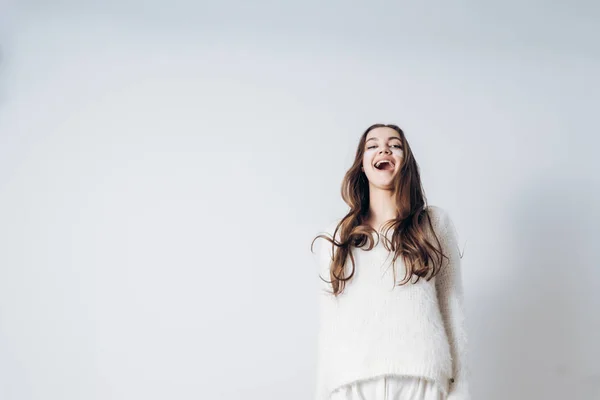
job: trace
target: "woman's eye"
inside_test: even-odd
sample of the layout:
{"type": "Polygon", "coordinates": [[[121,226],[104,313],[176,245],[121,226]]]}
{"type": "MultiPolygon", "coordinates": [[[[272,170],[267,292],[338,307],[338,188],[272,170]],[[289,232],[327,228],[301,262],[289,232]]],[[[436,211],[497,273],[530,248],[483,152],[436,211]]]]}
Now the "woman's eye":
{"type": "MultiPolygon", "coordinates": [[[[393,145],[389,147],[394,147],[402,149],[401,148],[403,147],[400,145],[393,145]]],[[[375,145],[367,147],[367,149],[370,149],[378,147],[376,146],[378,145],[375,145]]]]}

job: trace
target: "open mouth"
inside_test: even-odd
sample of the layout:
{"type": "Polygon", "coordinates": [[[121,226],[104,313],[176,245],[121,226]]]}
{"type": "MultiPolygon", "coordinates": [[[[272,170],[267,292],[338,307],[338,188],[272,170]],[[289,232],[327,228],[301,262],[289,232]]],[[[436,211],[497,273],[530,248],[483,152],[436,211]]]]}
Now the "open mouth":
{"type": "Polygon", "coordinates": [[[376,169],[384,171],[385,170],[390,171],[394,169],[394,164],[388,160],[382,160],[374,164],[374,166],[376,169]]]}

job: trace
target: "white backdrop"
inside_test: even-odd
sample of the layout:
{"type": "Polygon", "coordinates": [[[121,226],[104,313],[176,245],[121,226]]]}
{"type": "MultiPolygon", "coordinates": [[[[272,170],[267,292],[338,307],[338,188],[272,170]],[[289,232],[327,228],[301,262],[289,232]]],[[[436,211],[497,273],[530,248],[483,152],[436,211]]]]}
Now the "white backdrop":
{"type": "Polygon", "coordinates": [[[465,253],[463,265],[474,399],[600,399],[600,312],[600,272],[597,252],[600,203],[597,114],[600,88],[599,7],[592,2],[576,1],[564,6],[538,1],[435,3],[422,6],[378,3],[266,2],[116,1],[100,4],[72,0],[48,5],[41,1],[5,4],[1,15],[0,136],[0,400],[311,399],[314,386],[317,276],[309,246],[313,237],[347,209],[340,197],[340,184],[364,128],[375,122],[396,123],[403,128],[421,167],[428,202],[447,209],[456,224],[465,253]]]}

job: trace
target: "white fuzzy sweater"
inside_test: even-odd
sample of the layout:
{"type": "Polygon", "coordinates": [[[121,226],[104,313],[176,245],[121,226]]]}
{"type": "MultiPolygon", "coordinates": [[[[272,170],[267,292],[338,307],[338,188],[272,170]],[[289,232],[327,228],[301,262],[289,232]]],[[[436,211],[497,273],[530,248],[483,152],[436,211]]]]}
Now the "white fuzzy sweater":
{"type": "MultiPolygon", "coordinates": [[[[393,288],[392,253],[387,251],[380,239],[372,250],[352,249],[355,261],[355,275],[346,284],[344,292],[336,298],[324,290],[332,290],[331,285],[319,279],[319,325],[317,355],[316,400],[326,400],[335,388],[355,381],[389,375],[421,376],[435,381],[449,400],[470,400],[467,361],[467,336],[465,330],[460,256],[455,228],[447,212],[440,207],[428,206],[433,226],[447,256],[439,273],[428,282],[423,277],[415,284],[411,282],[393,288]]],[[[318,238],[315,242],[315,258],[320,276],[330,282],[331,243],[318,238]]],[[[404,264],[400,256],[396,261],[396,278],[399,283],[404,277],[404,264]]],[[[331,238],[338,221],[334,221],[324,230],[331,238]]],[[[351,261],[346,259],[346,275],[351,271],[351,261]]]]}

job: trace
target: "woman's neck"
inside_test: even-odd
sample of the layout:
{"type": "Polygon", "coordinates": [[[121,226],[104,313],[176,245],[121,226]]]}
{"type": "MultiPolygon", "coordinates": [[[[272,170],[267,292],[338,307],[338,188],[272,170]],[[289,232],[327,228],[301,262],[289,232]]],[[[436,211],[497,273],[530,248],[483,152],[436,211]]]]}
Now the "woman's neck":
{"type": "Polygon", "coordinates": [[[388,190],[383,190],[374,188],[376,189],[370,191],[369,210],[366,217],[366,222],[377,231],[380,231],[381,227],[388,221],[396,218],[396,210],[395,199],[392,195],[392,191],[388,190]]]}

